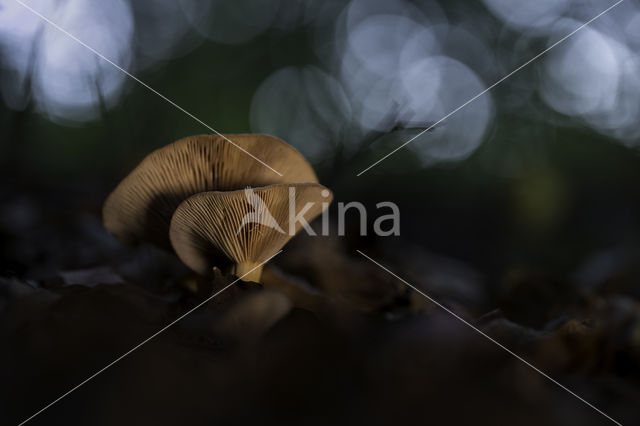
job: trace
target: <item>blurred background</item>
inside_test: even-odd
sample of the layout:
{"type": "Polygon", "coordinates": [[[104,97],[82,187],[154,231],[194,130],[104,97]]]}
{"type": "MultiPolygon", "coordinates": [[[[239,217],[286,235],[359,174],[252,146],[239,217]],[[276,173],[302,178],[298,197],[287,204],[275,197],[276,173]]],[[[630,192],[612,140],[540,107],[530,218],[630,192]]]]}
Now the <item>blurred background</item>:
{"type": "MultiPolygon", "coordinates": [[[[636,299],[640,296],[640,51],[640,0],[627,0],[366,173],[356,174],[615,3],[611,0],[323,0],[212,0],[205,2],[194,0],[23,0],[30,6],[224,135],[249,132],[273,134],[298,148],[316,168],[321,181],[336,193],[335,201],[361,201],[368,205],[370,225],[376,218],[375,203],[394,200],[401,210],[401,236],[380,238],[350,232],[342,241],[346,257],[356,257],[355,249],[369,250],[396,267],[398,275],[428,281],[437,294],[458,302],[476,319],[498,307],[515,323],[546,329],[550,316],[528,311],[527,300],[543,306],[569,286],[576,293],[615,294],[632,313],[631,328],[625,328],[625,377],[640,378],[640,316],[636,299]],[[512,295],[523,303],[509,304],[512,295]]],[[[3,276],[35,281],[54,275],[75,284],[62,270],[85,270],[112,261],[116,243],[101,230],[100,208],[105,196],[150,151],[185,136],[210,131],[14,1],[0,0],[0,267],[3,276]]],[[[305,268],[293,256],[278,262],[292,270],[305,268]]],[[[622,393],[638,397],[637,382],[622,393]]],[[[101,270],[100,281],[119,280],[101,270]]]]}
{"type": "MultiPolygon", "coordinates": [[[[493,270],[509,261],[541,264],[569,272],[588,256],[636,249],[640,230],[638,221],[640,170],[636,144],[640,143],[640,2],[628,0],[359,178],[360,171],[614,3],[600,0],[523,1],[518,0],[452,1],[359,0],[318,2],[302,0],[211,2],[149,0],[98,2],[70,0],[28,2],[31,6],[222,133],[263,132],[283,138],[304,153],[338,194],[338,200],[393,200],[401,204],[406,237],[493,270]]],[[[0,2],[1,118],[0,156],[3,179],[57,183],[98,181],[105,191],[153,149],[185,136],[210,131],[12,0],[0,2]]]]}

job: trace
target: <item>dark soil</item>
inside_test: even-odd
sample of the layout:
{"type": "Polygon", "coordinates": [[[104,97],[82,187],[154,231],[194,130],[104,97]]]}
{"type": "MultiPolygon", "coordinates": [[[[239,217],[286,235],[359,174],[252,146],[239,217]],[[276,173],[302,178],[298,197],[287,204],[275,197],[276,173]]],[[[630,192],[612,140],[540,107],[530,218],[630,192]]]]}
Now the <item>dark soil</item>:
{"type": "MultiPolygon", "coordinates": [[[[596,425],[612,423],[605,417],[354,251],[352,240],[336,237],[298,237],[265,269],[263,285],[238,282],[31,420],[29,424],[136,425],[319,424],[353,424],[596,425]]],[[[80,184],[75,188],[0,186],[0,424],[18,424],[231,282],[234,277],[218,274],[213,280],[196,277],[172,255],[149,246],[130,248],[122,246],[101,227],[100,208],[104,193],[86,190],[80,184]]],[[[542,272],[511,268],[497,284],[466,264],[399,241],[383,245],[371,240],[360,249],[624,425],[640,424],[640,304],[638,300],[640,270],[630,262],[612,266],[606,274],[586,280],[559,280],[542,272]]]]}

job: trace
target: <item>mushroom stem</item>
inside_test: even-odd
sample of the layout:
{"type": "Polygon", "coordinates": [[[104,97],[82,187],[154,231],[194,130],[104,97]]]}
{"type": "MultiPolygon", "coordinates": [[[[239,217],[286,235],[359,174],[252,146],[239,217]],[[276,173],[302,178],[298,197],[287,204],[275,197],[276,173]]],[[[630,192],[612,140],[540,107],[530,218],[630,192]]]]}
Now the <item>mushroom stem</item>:
{"type": "Polygon", "coordinates": [[[242,281],[250,281],[259,283],[262,273],[263,266],[258,263],[250,262],[242,262],[234,265],[232,273],[238,277],[242,277],[242,281]]]}

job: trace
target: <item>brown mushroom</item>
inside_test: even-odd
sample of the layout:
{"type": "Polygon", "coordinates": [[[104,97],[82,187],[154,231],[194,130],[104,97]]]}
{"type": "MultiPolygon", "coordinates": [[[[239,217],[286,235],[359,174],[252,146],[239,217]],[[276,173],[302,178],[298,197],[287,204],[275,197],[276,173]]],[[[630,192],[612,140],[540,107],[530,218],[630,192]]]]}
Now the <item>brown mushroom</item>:
{"type": "Polygon", "coordinates": [[[221,267],[231,264],[231,272],[247,281],[259,282],[263,263],[278,252],[300,229],[326,209],[331,201],[333,196],[327,188],[317,183],[299,183],[297,184],[280,184],[229,192],[206,192],[197,194],[185,200],[176,210],[171,221],[170,240],[179,258],[193,270],[203,275],[210,274],[214,266],[221,267]]]}
{"type": "Polygon", "coordinates": [[[119,184],[106,200],[103,207],[103,219],[105,228],[122,242],[129,244],[149,242],[166,249],[171,249],[168,234],[171,217],[180,203],[191,195],[206,191],[226,191],[242,189],[247,186],[263,186],[272,184],[292,182],[319,182],[311,166],[297,150],[280,139],[268,135],[252,134],[238,134],[228,136],[237,146],[217,135],[201,135],[184,138],[151,153],[119,184]],[[279,172],[281,176],[241,150],[238,146],[250,153],[279,172]]]}

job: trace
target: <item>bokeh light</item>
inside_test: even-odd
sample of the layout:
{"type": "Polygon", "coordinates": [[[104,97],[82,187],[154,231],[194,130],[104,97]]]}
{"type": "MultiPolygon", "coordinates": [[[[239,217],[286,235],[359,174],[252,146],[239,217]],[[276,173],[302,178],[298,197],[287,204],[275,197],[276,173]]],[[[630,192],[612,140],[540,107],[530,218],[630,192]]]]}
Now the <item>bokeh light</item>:
{"type": "MultiPolygon", "coordinates": [[[[546,103],[555,110],[564,114],[582,118],[595,129],[607,133],[611,133],[626,142],[635,139],[638,133],[637,119],[639,110],[638,102],[628,102],[640,96],[638,89],[640,70],[637,57],[623,44],[593,28],[586,28],[567,41],[563,49],[551,52],[544,64],[544,77],[541,94],[546,103]]],[[[563,30],[557,30],[558,34],[579,26],[579,22],[564,20],[557,24],[563,30]]]]}
{"type": "Polygon", "coordinates": [[[251,107],[251,123],[252,131],[276,135],[288,141],[312,159],[319,159],[338,144],[345,131],[351,115],[351,107],[340,84],[330,75],[315,67],[287,67],[277,71],[267,78],[255,93],[251,107]]]}
{"type": "MultiPolygon", "coordinates": [[[[34,0],[27,3],[112,60],[133,73],[151,72],[200,48],[201,53],[227,45],[225,56],[211,59],[233,69],[235,57],[254,43],[271,48],[253,57],[265,64],[249,94],[244,94],[245,130],[267,132],[291,141],[303,152],[316,160],[359,149],[361,141],[372,133],[386,133],[397,128],[427,128],[547,47],[559,40],[614,3],[585,0],[487,0],[473,5],[457,2],[450,4],[435,0],[363,0],[315,2],[310,0],[292,2],[210,1],[115,0],[104,4],[80,0],[57,2],[34,0]],[[283,50],[303,46],[290,63],[283,59],[289,54],[278,50],[277,40],[289,40],[283,50]]],[[[573,126],[587,126],[628,146],[637,146],[640,85],[640,4],[628,0],[493,89],[459,111],[409,146],[425,165],[466,158],[487,140],[499,114],[508,113],[573,126]]],[[[118,107],[128,92],[128,77],[28,11],[15,1],[0,2],[1,96],[6,107],[20,112],[30,106],[59,125],[76,125],[100,119],[103,111],[118,107]]],[[[215,78],[214,68],[200,70],[201,76],[215,78]]],[[[216,115],[207,120],[216,128],[216,115]]]]}
{"type": "MultiPolygon", "coordinates": [[[[463,27],[451,24],[432,8],[431,13],[425,14],[410,3],[398,1],[382,3],[354,1],[347,9],[336,32],[339,60],[338,76],[345,87],[354,109],[354,116],[364,131],[370,130],[386,132],[399,127],[426,127],[439,120],[486,88],[482,80],[463,60],[477,64],[488,56],[488,51],[481,41],[475,39],[463,27]]],[[[428,164],[442,160],[462,159],[480,145],[493,115],[491,96],[487,95],[450,118],[434,132],[417,139],[409,146],[428,164]]]]}
{"type": "MultiPolygon", "coordinates": [[[[66,35],[49,25],[43,25],[43,21],[16,2],[2,10],[4,41],[3,46],[9,58],[9,63],[22,83],[28,78],[31,82],[36,107],[44,114],[55,120],[61,119],[83,121],[95,118],[99,113],[97,106],[102,102],[108,105],[114,105],[126,79],[124,74],[66,35]]],[[[41,7],[41,12],[49,15],[53,21],[108,58],[127,67],[130,63],[131,42],[134,28],[132,14],[128,3],[124,0],[95,4],[87,0],[71,0],[63,7],[41,7]]],[[[15,93],[14,99],[25,94],[15,93]]]]}
{"type": "Polygon", "coordinates": [[[551,25],[563,15],[571,4],[571,0],[538,0],[534,1],[524,0],[484,0],[484,2],[492,13],[493,13],[506,24],[520,30],[542,29],[551,25]]]}

